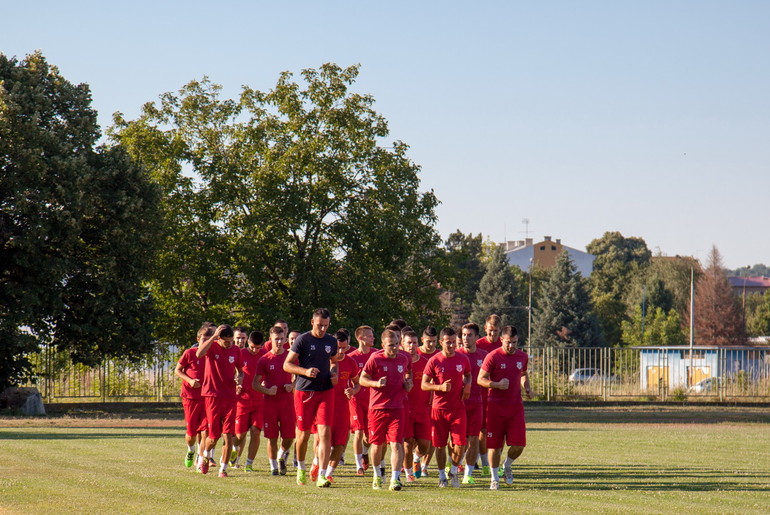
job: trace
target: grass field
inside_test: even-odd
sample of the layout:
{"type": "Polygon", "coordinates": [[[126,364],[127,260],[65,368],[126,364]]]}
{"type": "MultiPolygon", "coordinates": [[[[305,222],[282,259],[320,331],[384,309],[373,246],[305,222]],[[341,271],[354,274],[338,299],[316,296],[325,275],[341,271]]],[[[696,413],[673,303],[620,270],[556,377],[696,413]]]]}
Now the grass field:
{"type": "Polygon", "coordinates": [[[333,488],[297,487],[293,476],[269,477],[262,448],[258,460],[264,471],[253,475],[234,470],[228,479],[196,473],[183,467],[183,429],[179,419],[122,417],[110,415],[34,419],[0,418],[0,448],[3,458],[0,464],[0,512],[13,513],[87,512],[96,513],[165,513],[169,512],[212,513],[397,513],[586,513],[590,512],[671,513],[768,513],[770,509],[770,415],[767,408],[711,408],[697,407],[580,409],[553,407],[529,410],[528,448],[515,465],[515,485],[491,493],[486,477],[473,487],[438,490],[435,473],[401,492],[371,491],[371,477],[356,478],[350,465],[340,468],[333,488]]]}

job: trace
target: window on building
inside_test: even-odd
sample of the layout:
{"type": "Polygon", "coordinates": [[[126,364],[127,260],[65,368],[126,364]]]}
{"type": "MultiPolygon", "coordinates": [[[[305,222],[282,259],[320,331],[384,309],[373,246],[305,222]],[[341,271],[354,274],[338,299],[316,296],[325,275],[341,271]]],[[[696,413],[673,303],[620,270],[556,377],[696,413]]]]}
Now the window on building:
{"type": "Polygon", "coordinates": [[[543,245],[544,246],[540,246],[540,250],[543,251],[545,250],[545,246],[543,245]]]}
{"type": "Polygon", "coordinates": [[[557,249],[557,247],[552,245],[551,248],[552,251],[556,251],[557,249]]]}

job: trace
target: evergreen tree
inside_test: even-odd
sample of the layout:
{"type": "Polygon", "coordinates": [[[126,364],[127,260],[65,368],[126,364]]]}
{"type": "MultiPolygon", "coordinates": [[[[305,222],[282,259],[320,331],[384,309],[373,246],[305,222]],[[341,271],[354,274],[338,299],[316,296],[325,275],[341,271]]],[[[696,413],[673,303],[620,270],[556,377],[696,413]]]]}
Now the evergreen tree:
{"type": "MultiPolygon", "coordinates": [[[[733,293],[722,265],[722,259],[717,247],[713,246],[708,259],[708,265],[696,284],[695,295],[695,342],[699,345],[741,345],[746,343],[746,329],[743,312],[739,300],[733,293]]],[[[689,312],[685,317],[685,324],[689,326],[689,312]]]]}
{"type": "Polygon", "coordinates": [[[482,326],[487,316],[494,313],[501,317],[503,325],[514,325],[519,329],[520,338],[523,342],[527,320],[526,311],[517,284],[516,276],[508,262],[503,248],[498,246],[493,249],[484,274],[480,282],[471,314],[470,320],[482,326]]]}
{"type": "Polygon", "coordinates": [[[590,298],[586,288],[585,282],[567,252],[562,252],[557,259],[555,266],[551,271],[548,279],[540,291],[538,297],[537,308],[534,313],[532,345],[539,346],[574,347],[585,347],[603,345],[602,333],[597,320],[591,310],[590,298]]]}
{"type": "Polygon", "coordinates": [[[685,336],[682,330],[680,317],[676,309],[671,309],[667,312],[658,306],[647,310],[643,317],[641,306],[636,306],[634,315],[631,319],[622,323],[623,341],[627,346],[668,346],[685,344],[685,336]]]}

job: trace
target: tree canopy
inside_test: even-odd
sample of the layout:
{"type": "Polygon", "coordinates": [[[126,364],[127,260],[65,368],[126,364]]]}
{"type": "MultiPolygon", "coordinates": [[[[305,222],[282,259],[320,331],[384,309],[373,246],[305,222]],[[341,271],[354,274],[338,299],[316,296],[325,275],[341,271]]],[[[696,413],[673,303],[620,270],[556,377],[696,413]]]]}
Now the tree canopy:
{"type": "Polygon", "coordinates": [[[496,314],[501,317],[502,325],[516,325],[521,331],[526,325],[527,315],[522,293],[518,287],[516,277],[507,260],[504,250],[501,246],[496,246],[492,251],[483,276],[480,282],[473,304],[470,320],[482,326],[489,314],[496,314]]]}
{"type": "Polygon", "coordinates": [[[90,364],[115,356],[135,358],[151,349],[152,303],[141,283],[154,251],[158,192],[120,147],[96,147],[100,134],[87,85],[72,85],[38,52],[21,61],[0,54],[0,243],[0,333],[3,343],[0,353],[0,386],[19,382],[29,370],[29,356],[42,342],[69,351],[75,361],[90,364]]]}
{"type": "Polygon", "coordinates": [[[398,315],[416,324],[441,318],[438,290],[442,276],[433,264],[438,255],[438,236],[434,229],[436,196],[419,190],[419,167],[407,157],[407,145],[399,141],[383,143],[389,133],[386,120],[373,109],[374,98],[350,91],[359,73],[358,66],[343,68],[327,63],[318,69],[305,69],[299,82],[289,72],[282,73],[274,88],[265,92],[245,87],[238,99],[220,99],[220,87],[206,79],[190,82],[178,92],[164,94],[158,103],[145,104],[140,118],[130,121],[117,114],[112,136],[128,148],[131,155],[149,169],[164,193],[163,210],[167,229],[150,283],[167,328],[158,335],[168,341],[180,341],[181,334],[205,319],[226,319],[254,325],[269,324],[278,316],[294,324],[305,323],[313,307],[332,307],[336,324],[384,323],[398,315]]]}

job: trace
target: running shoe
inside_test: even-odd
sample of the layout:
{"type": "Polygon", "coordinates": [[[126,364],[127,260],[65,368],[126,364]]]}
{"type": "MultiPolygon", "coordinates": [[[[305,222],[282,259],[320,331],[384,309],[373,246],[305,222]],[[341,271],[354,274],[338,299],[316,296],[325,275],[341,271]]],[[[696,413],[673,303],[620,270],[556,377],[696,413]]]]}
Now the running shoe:
{"type": "Polygon", "coordinates": [[[471,476],[464,476],[462,482],[462,484],[467,485],[473,485],[476,483],[474,478],[471,476]]]}
{"type": "Polygon", "coordinates": [[[439,479],[439,482],[438,487],[440,488],[444,488],[448,486],[448,482],[447,479],[439,479]]]}
{"type": "Polygon", "coordinates": [[[221,478],[225,478],[229,476],[228,475],[226,471],[220,471],[218,476],[221,478]]]}
{"type": "Polygon", "coordinates": [[[331,482],[326,477],[320,476],[316,482],[316,486],[320,488],[327,488],[331,486],[331,482]]]}
{"type": "Polygon", "coordinates": [[[499,482],[494,480],[493,479],[490,483],[490,490],[498,490],[499,488],[499,482]]]}
{"type": "Polygon", "coordinates": [[[491,471],[490,467],[485,465],[485,466],[482,467],[482,474],[480,474],[484,477],[490,477],[491,475],[491,471]]]}
{"type": "Polygon", "coordinates": [[[247,472],[256,472],[252,465],[251,464],[244,466],[244,471],[247,472]]]}
{"type": "Polygon", "coordinates": [[[278,460],[279,470],[280,475],[284,476],[287,474],[286,459],[282,458],[278,460]]]}
{"type": "Polygon", "coordinates": [[[210,457],[207,459],[210,467],[216,467],[217,465],[216,461],[212,458],[210,457]]]}
{"type": "Polygon", "coordinates": [[[504,475],[505,481],[507,485],[512,485],[513,483],[513,476],[511,467],[506,466],[505,468],[504,466],[504,475]]]}
{"type": "Polygon", "coordinates": [[[423,476],[423,472],[421,467],[420,466],[416,466],[415,468],[415,472],[414,474],[416,478],[419,478],[423,476]]]}
{"type": "Polygon", "coordinates": [[[407,476],[406,482],[409,484],[418,482],[417,481],[417,479],[415,475],[413,474],[407,474],[407,476]]]}
{"type": "Polygon", "coordinates": [[[380,490],[382,487],[383,482],[382,477],[374,476],[372,484],[372,488],[375,490],[380,490]]]}
{"type": "Polygon", "coordinates": [[[298,485],[303,486],[305,486],[307,482],[307,471],[305,470],[297,469],[297,477],[296,481],[298,485]]]}
{"type": "MultiPolygon", "coordinates": [[[[430,476],[429,475],[427,467],[425,467],[421,469],[421,476],[426,477],[430,476]]],[[[419,475],[418,477],[420,477],[419,475]]]]}
{"type": "Polygon", "coordinates": [[[193,465],[195,455],[195,451],[188,451],[186,454],[185,462],[185,466],[190,469],[193,465]]]}
{"type": "Polygon", "coordinates": [[[326,476],[326,478],[330,483],[334,484],[335,482],[333,476],[326,476]]]}
{"type": "Polygon", "coordinates": [[[399,491],[402,489],[402,485],[399,480],[392,480],[390,481],[389,490],[392,491],[399,491]]]}
{"type": "Polygon", "coordinates": [[[458,474],[449,474],[450,483],[453,488],[459,488],[460,486],[460,482],[458,476],[458,474]]]}
{"type": "Polygon", "coordinates": [[[272,475],[270,476],[279,476],[279,472],[278,469],[272,469],[270,474],[272,475]]]}
{"type": "Polygon", "coordinates": [[[237,450],[233,449],[230,454],[230,458],[229,460],[231,465],[235,465],[236,461],[238,457],[238,453],[237,450]]]}
{"type": "Polygon", "coordinates": [[[357,476],[364,476],[365,474],[365,472],[363,468],[358,468],[357,472],[356,473],[357,476]]]}
{"type": "Polygon", "coordinates": [[[314,463],[311,467],[310,472],[310,480],[314,482],[318,480],[319,474],[319,469],[320,469],[319,465],[315,464],[314,463]]]}
{"type": "Polygon", "coordinates": [[[204,459],[201,464],[200,466],[200,470],[202,474],[207,474],[209,470],[209,460],[205,459],[204,459]]]}

